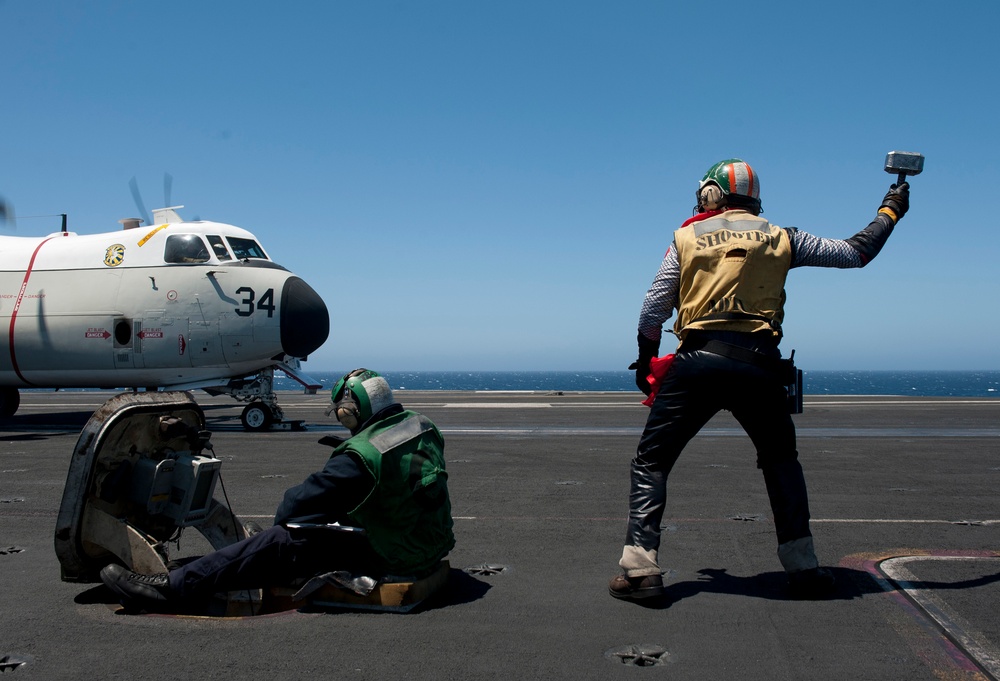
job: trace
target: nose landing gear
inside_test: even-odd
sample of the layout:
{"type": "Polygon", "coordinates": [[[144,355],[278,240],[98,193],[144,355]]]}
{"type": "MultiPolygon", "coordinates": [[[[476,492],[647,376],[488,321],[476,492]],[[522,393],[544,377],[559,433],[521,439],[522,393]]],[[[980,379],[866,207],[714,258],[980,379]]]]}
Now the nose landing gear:
{"type": "MultiPolygon", "coordinates": [[[[247,432],[258,432],[272,430],[304,430],[303,420],[286,420],[273,389],[274,367],[269,367],[260,371],[253,380],[245,382],[237,389],[229,391],[234,398],[248,402],[241,415],[241,424],[247,432]]],[[[306,386],[314,391],[321,386],[306,386]]],[[[291,367],[286,370],[285,365],[281,365],[283,370],[290,371],[291,367]]]]}
{"type": "Polygon", "coordinates": [[[226,385],[201,388],[212,395],[228,395],[241,402],[248,403],[241,415],[241,424],[246,431],[255,432],[281,430],[306,430],[301,420],[286,421],[273,387],[275,367],[297,381],[305,388],[306,394],[315,394],[322,387],[320,383],[301,373],[299,369],[299,359],[287,358],[283,362],[260,370],[256,375],[238,379],[231,379],[226,385]]]}
{"type": "Polygon", "coordinates": [[[269,429],[274,420],[274,414],[269,406],[262,401],[257,400],[247,405],[244,409],[241,415],[241,422],[245,430],[251,432],[265,431],[269,429]]]}

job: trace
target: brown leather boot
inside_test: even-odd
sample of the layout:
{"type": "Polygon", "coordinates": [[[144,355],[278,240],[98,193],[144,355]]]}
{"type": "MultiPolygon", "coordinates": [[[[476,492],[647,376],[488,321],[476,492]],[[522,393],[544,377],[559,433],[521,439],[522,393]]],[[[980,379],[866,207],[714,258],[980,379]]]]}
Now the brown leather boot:
{"type": "Polygon", "coordinates": [[[664,589],[661,575],[654,575],[629,578],[622,573],[613,578],[609,583],[609,594],[616,598],[630,600],[638,600],[660,596],[664,593],[664,589]]]}

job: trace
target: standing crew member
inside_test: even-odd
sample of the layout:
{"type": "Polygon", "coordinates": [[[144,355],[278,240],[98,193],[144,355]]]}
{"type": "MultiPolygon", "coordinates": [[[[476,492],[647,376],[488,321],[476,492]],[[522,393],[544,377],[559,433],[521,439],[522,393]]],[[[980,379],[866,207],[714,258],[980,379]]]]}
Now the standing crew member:
{"type": "Polygon", "coordinates": [[[662,595],[664,589],[658,558],[660,527],[665,505],[667,477],[684,447],[719,410],[729,410],[750,437],[757,451],[757,467],[762,471],[774,519],[780,561],[788,577],[790,590],[798,597],[819,597],[830,593],[835,579],[829,570],[819,567],[810,531],[806,485],[797,456],[794,428],[784,387],[793,368],[779,354],[786,274],[793,267],[862,268],[880,252],[895,225],[909,209],[909,184],[891,185],[872,223],[847,240],[826,239],[792,228],[779,228],[760,216],[759,179],[748,164],[736,158],[715,163],[698,184],[696,214],[678,229],[642,305],[638,328],[639,359],[633,364],[638,387],[649,396],[651,363],[659,351],[662,326],[677,309],[674,331],[681,343],[659,384],[632,466],[626,541],[619,564],[625,573],[612,578],[608,589],[615,598],[639,599],[662,595]]]}
{"type": "Polygon", "coordinates": [[[396,403],[387,381],[374,371],[359,369],[344,375],[333,388],[331,410],[353,436],[335,448],[323,469],[310,475],[303,483],[286,491],[271,528],[200,558],[166,574],[139,575],[113,563],[101,571],[102,581],[115,592],[128,611],[171,611],[197,609],[218,592],[284,585],[325,572],[344,570],[371,576],[395,575],[420,576],[434,570],[454,545],[442,436],[431,420],[396,403]],[[364,533],[334,531],[321,526],[334,523],[364,529],[364,533]]]}

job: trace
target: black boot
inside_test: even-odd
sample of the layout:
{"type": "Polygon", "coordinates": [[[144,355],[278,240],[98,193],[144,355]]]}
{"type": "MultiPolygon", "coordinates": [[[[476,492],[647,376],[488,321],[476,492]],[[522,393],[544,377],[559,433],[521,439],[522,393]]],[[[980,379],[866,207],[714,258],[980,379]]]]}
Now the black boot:
{"type": "Polygon", "coordinates": [[[143,611],[152,612],[171,612],[174,608],[176,599],[170,587],[167,573],[148,575],[132,572],[117,564],[110,564],[101,570],[100,576],[105,585],[114,592],[127,612],[136,613],[143,611]]]}

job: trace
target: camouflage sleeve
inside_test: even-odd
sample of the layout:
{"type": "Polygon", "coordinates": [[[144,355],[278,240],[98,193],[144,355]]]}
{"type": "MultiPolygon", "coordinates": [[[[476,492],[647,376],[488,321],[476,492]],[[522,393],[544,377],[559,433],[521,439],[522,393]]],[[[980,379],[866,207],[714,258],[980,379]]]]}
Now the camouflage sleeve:
{"type": "Polygon", "coordinates": [[[652,284],[646,294],[640,313],[638,327],[639,333],[651,340],[659,342],[663,325],[672,315],[678,303],[678,295],[680,272],[679,262],[676,256],[675,250],[672,245],[667,251],[652,284]]]}
{"type": "Polygon", "coordinates": [[[858,268],[864,265],[860,253],[845,240],[824,238],[807,233],[793,227],[785,229],[790,239],[793,253],[791,268],[807,266],[833,268],[858,268]]]}
{"type": "Polygon", "coordinates": [[[821,238],[793,228],[786,228],[793,250],[792,267],[808,266],[834,268],[861,268],[876,257],[893,231],[894,221],[888,216],[879,214],[868,226],[853,236],[845,240],[821,238]]]}

